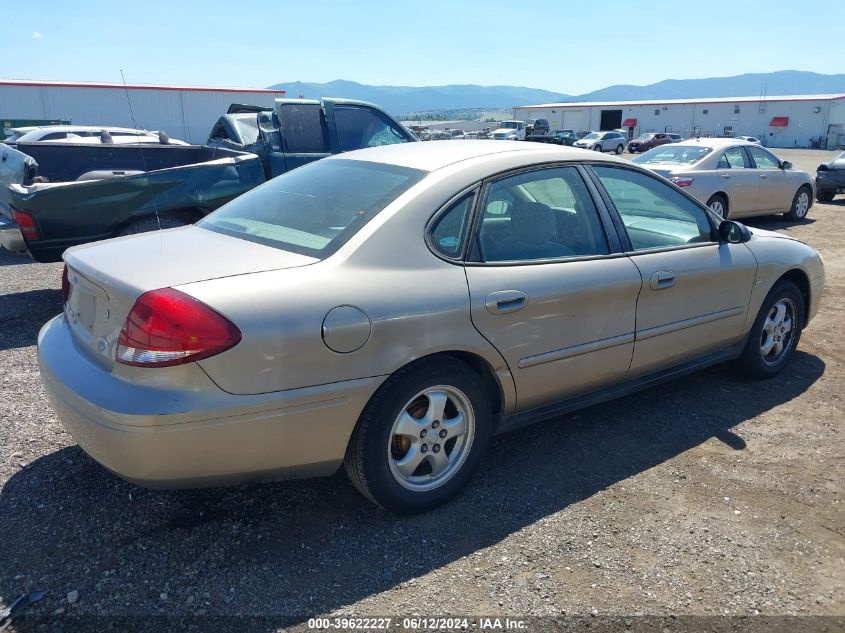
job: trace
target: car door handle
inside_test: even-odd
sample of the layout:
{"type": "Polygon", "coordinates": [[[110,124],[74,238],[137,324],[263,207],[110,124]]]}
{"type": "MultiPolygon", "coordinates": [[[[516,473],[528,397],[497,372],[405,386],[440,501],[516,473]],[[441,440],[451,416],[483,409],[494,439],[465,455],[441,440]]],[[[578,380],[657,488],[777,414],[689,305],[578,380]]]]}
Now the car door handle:
{"type": "Polygon", "coordinates": [[[502,314],[515,312],[525,307],[527,300],[527,295],[523,292],[515,290],[496,291],[487,296],[485,304],[487,310],[492,314],[502,314]]]}
{"type": "Polygon", "coordinates": [[[765,179],[769,178],[768,177],[768,175],[764,174],[759,174],[759,177],[765,179]]]}
{"type": "Polygon", "coordinates": [[[730,175],[728,174],[720,174],[720,176],[721,178],[726,180],[730,179],[730,175]]]}
{"type": "Polygon", "coordinates": [[[668,288],[674,285],[676,280],[676,277],[674,273],[670,271],[657,271],[650,276],[650,288],[653,290],[658,290],[668,288]]]}

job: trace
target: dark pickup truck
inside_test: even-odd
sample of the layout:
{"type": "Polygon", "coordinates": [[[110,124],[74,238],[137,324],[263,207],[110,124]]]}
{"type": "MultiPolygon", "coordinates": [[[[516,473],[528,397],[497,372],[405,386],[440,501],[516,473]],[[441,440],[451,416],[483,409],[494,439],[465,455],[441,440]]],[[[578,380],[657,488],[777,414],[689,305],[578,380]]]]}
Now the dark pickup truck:
{"type": "Polygon", "coordinates": [[[272,109],[235,105],[213,127],[208,146],[159,144],[89,145],[51,143],[20,144],[15,148],[0,145],[0,244],[10,251],[27,252],[38,261],[59,261],[66,248],[96,240],[193,223],[215,209],[266,180],[307,163],[329,155],[370,146],[417,141],[413,134],[375,105],[359,101],[324,99],[320,101],[279,99],[272,109]]]}
{"type": "Polygon", "coordinates": [[[826,203],[831,202],[838,193],[845,193],[845,151],[827,163],[819,165],[817,169],[815,182],[816,186],[816,197],[818,201],[826,203]]]}

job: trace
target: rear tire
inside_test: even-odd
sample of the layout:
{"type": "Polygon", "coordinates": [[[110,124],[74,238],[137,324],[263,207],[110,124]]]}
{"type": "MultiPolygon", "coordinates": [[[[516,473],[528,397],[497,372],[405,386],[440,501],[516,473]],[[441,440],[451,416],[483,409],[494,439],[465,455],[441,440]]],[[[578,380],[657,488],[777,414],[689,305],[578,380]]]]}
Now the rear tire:
{"type": "Polygon", "coordinates": [[[621,155],[624,150],[624,146],[621,144],[619,144],[616,148],[615,152],[617,155],[621,155]]]}
{"type": "Polygon", "coordinates": [[[445,503],[455,496],[469,480],[484,456],[492,430],[492,409],[489,396],[480,377],[465,363],[449,357],[435,357],[404,368],[389,378],[376,392],[360,417],[349,443],[344,461],[345,469],[354,486],[371,501],[396,514],[415,514],[425,512],[445,503]]]}
{"type": "Polygon", "coordinates": [[[790,281],[782,280],[776,283],[767,295],[753,324],[742,353],[736,362],[737,367],[748,377],[754,379],[765,379],[775,376],[784,368],[798,344],[805,319],[804,306],[804,298],[796,285],[790,281]]]}
{"type": "Polygon", "coordinates": [[[795,194],[790,211],[784,214],[785,218],[791,221],[800,221],[806,218],[811,204],[811,192],[809,188],[803,185],[795,194]]]}
{"type": "Polygon", "coordinates": [[[707,206],[718,216],[724,220],[727,220],[729,216],[729,207],[727,198],[721,194],[714,194],[707,202],[707,206]]]}
{"type": "Polygon", "coordinates": [[[190,224],[189,222],[170,216],[166,216],[160,217],[160,225],[158,219],[154,216],[149,216],[126,224],[117,231],[116,236],[122,236],[131,235],[164,229],[174,228],[190,224]]]}

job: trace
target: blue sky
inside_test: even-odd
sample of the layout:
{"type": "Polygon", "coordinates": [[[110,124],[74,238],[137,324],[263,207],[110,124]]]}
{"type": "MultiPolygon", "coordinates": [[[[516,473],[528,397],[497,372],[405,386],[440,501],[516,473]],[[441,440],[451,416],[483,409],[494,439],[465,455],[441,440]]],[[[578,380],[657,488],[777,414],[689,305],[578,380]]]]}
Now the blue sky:
{"type": "Polygon", "coordinates": [[[841,25],[845,22],[845,1],[721,0],[690,2],[657,0],[547,1],[428,2],[352,1],[289,1],[239,2],[212,0],[75,1],[0,0],[0,10],[5,28],[0,44],[0,76],[7,78],[106,81],[119,81],[122,68],[129,82],[264,87],[278,82],[299,80],[317,82],[344,79],[379,85],[437,85],[448,84],[519,85],[577,94],[619,83],[646,84],[669,78],[696,78],[790,69],[844,74],[841,25]]]}

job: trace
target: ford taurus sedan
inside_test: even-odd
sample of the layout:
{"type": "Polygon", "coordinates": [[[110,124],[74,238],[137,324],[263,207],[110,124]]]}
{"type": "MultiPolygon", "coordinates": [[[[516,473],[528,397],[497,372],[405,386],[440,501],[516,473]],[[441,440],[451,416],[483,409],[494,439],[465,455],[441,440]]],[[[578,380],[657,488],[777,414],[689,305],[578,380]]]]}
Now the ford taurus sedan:
{"type": "Polygon", "coordinates": [[[637,165],[588,151],[518,142],[443,141],[372,148],[328,158],[287,173],[237,198],[193,226],[105,241],[68,250],[62,284],[65,311],[42,327],[38,344],[41,375],[56,413],[81,447],[97,461],[126,479],[151,487],[198,486],[333,474],[342,464],[361,493],[394,513],[427,511],[456,495],[482,461],[491,435],[625,394],[730,359],[751,377],[767,378],[782,370],[819,305],[825,275],[817,252],[795,239],[719,219],[685,192],[637,165]]]}
{"type": "Polygon", "coordinates": [[[788,220],[799,221],[805,218],[813,203],[814,181],[809,173],[794,170],[790,161],[783,161],[768,150],[758,145],[733,139],[696,139],[655,148],[633,159],[633,162],[665,177],[708,206],[722,219],[783,213],[788,220]]]}

